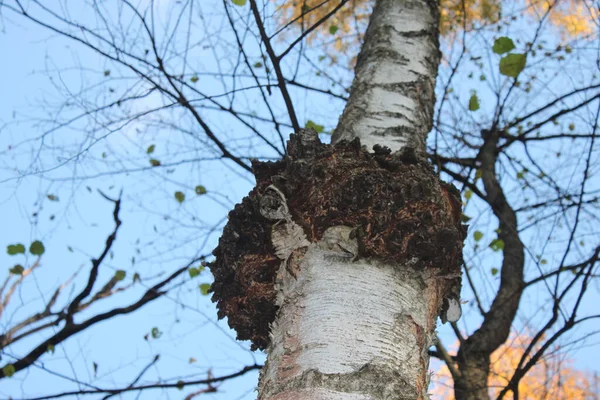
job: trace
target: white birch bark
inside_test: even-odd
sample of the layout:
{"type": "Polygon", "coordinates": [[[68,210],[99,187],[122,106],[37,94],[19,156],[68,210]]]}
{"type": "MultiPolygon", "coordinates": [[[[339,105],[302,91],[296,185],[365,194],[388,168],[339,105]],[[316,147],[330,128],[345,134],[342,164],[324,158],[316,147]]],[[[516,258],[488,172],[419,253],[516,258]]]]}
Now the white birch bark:
{"type": "Polygon", "coordinates": [[[438,3],[433,1],[419,0],[377,0],[355,69],[355,77],[348,102],[333,135],[333,142],[352,139],[358,137],[370,151],[375,144],[383,145],[395,152],[408,145],[419,150],[425,151],[425,139],[432,126],[435,81],[440,59],[438,45],[438,3]]]}
{"type": "Polygon", "coordinates": [[[282,264],[278,281],[278,302],[281,307],[273,327],[267,363],[261,374],[260,399],[357,399],[421,399],[426,397],[428,381],[428,359],[427,352],[438,312],[437,303],[429,301],[437,296],[435,279],[425,279],[411,268],[400,268],[365,259],[353,261],[342,251],[333,249],[324,241],[310,245],[300,263],[298,275],[290,274],[288,264],[282,264]]]}

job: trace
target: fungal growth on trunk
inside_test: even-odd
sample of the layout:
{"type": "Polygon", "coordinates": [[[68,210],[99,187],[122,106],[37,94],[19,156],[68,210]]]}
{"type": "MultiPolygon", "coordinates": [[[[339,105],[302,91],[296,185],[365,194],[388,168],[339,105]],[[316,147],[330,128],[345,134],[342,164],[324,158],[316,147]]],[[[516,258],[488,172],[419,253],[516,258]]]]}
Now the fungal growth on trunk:
{"type": "Polygon", "coordinates": [[[309,244],[318,242],[331,251],[332,256],[347,258],[349,263],[359,258],[376,259],[405,268],[424,270],[441,282],[437,287],[445,301],[438,310],[443,320],[457,320],[460,316],[459,302],[462,244],[467,230],[461,223],[461,201],[458,191],[438,178],[425,156],[408,147],[394,154],[387,148],[375,146],[372,153],[362,148],[358,139],[331,145],[321,143],[315,130],[307,129],[291,135],[288,145],[288,156],[279,162],[253,162],[256,186],[230,213],[218,246],[213,253],[217,259],[210,265],[215,280],[211,288],[220,318],[226,317],[240,340],[251,340],[253,349],[265,349],[269,344],[269,330],[278,310],[277,297],[278,272],[285,269],[292,277],[301,274],[300,261],[309,244]]]}

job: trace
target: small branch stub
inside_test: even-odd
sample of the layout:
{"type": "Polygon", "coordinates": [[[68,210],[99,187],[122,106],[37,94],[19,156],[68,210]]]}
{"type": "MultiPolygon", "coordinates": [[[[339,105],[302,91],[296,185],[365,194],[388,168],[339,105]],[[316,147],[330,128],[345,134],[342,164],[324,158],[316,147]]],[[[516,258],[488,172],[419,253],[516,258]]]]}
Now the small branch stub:
{"type": "Polygon", "coordinates": [[[362,148],[358,139],[333,145],[322,144],[314,130],[308,129],[291,135],[288,145],[288,158],[275,162],[252,162],[257,185],[229,214],[229,221],[214,253],[216,259],[210,266],[215,279],[211,289],[221,318],[227,316],[229,325],[237,331],[239,340],[251,340],[253,348],[265,349],[269,342],[269,324],[273,322],[277,311],[275,287],[277,272],[282,261],[286,262],[295,250],[316,242],[325,247],[330,256],[345,258],[350,262],[359,258],[370,258],[425,271],[440,282],[436,289],[445,300],[439,309],[444,320],[456,320],[460,315],[460,270],[462,263],[462,245],[466,232],[460,221],[461,211],[460,196],[455,188],[440,181],[423,155],[409,147],[393,154],[389,149],[376,145],[372,153],[362,148]]]}

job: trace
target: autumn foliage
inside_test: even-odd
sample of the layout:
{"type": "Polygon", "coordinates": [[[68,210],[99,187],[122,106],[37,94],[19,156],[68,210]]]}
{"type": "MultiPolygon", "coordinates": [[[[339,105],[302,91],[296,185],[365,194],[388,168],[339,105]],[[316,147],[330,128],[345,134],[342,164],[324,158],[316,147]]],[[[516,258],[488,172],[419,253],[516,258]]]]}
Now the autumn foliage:
{"type": "MultiPolygon", "coordinates": [[[[564,37],[585,37],[592,34],[596,28],[595,22],[599,16],[599,12],[592,4],[576,0],[531,0],[519,1],[481,0],[441,0],[440,33],[445,36],[450,36],[465,29],[469,31],[505,20],[507,22],[513,21],[517,16],[526,15],[537,21],[546,20],[553,24],[564,37]]],[[[360,34],[365,31],[359,27],[368,22],[374,2],[373,0],[349,0],[340,7],[341,1],[313,0],[298,0],[292,1],[272,0],[277,4],[282,26],[291,23],[297,27],[306,29],[322,20],[327,20],[308,37],[309,41],[319,38],[325,43],[333,43],[337,51],[343,51],[352,43],[361,42],[360,34]]]]}
{"type": "MultiPolygon", "coordinates": [[[[565,353],[557,346],[554,351],[550,351],[539,361],[535,365],[521,381],[519,387],[519,400],[600,400],[600,377],[578,369],[574,365],[572,360],[565,357],[565,353]]],[[[527,334],[513,334],[501,347],[492,354],[488,384],[489,388],[490,399],[494,399],[502,389],[506,387],[518,365],[527,346],[531,343],[532,337],[527,334]]],[[[454,400],[453,382],[448,368],[444,365],[440,370],[434,374],[432,380],[434,384],[431,392],[433,400],[454,400]]],[[[509,395],[508,399],[514,398],[509,395]]]]}

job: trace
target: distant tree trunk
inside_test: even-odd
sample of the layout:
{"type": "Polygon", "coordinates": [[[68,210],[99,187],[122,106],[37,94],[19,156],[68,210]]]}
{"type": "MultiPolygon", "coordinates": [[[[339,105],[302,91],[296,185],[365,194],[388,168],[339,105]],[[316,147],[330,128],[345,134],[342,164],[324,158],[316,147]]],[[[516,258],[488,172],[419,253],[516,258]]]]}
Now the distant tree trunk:
{"type": "Polygon", "coordinates": [[[524,247],[518,234],[516,213],[510,206],[498,181],[495,167],[498,154],[496,150],[499,138],[499,132],[491,131],[485,137],[485,143],[482,147],[480,152],[482,179],[486,193],[486,198],[499,222],[498,237],[504,244],[504,255],[502,263],[500,287],[496,296],[485,316],[481,326],[461,344],[457,357],[457,361],[461,376],[454,376],[455,385],[455,399],[460,400],[480,400],[489,398],[488,389],[488,378],[490,370],[490,358],[493,352],[506,342],[524,289],[524,247]]]}
{"type": "Polygon", "coordinates": [[[381,0],[376,3],[358,61],[350,98],[333,137],[334,145],[322,145],[313,130],[298,131],[288,142],[288,158],[278,163],[254,163],[257,186],[232,213],[215,254],[218,259],[213,266],[215,300],[219,302],[220,316],[226,315],[241,339],[251,339],[256,347],[267,349],[268,358],[260,379],[258,399],[425,399],[429,382],[429,352],[438,315],[455,321],[460,315],[458,299],[464,233],[460,221],[460,197],[453,188],[439,181],[425,157],[425,139],[432,126],[435,80],[440,57],[438,47],[438,6],[436,2],[381,0]],[[273,282],[276,290],[268,290],[273,282]]]}

